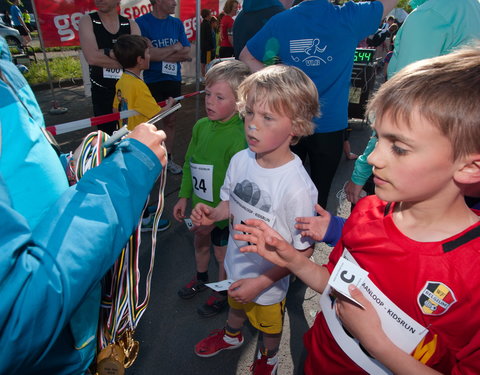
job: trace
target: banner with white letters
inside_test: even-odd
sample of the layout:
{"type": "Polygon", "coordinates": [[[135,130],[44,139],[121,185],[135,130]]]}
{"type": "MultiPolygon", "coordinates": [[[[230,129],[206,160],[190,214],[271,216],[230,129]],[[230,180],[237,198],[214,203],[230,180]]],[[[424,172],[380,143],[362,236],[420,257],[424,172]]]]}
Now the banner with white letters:
{"type": "MultiPolygon", "coordinates": [[[[38,17],[38,24],[41,29],[45,47],[70,46],[76,46],[80,45],[78,32],[80,18],[84,15],[95,10],[94,0],[34,0],[38,17]]],[[[187,36],[191,41],[195,39],[195,14],[196,9],[195,0],[178,1],[179,5],[178,11],[179,17],[183,22],[187,36]]],[[[149,0],[121,0],[120,7],[120,14],[130,19],[134,19],[151,11],[152,7],[149,0]]],[[[219,0],[202,0],[202,8],[211,9],[214,15],[219,15],[219,0]]],[[[225,0],[220,0],[222,7],[225,0]]]]}

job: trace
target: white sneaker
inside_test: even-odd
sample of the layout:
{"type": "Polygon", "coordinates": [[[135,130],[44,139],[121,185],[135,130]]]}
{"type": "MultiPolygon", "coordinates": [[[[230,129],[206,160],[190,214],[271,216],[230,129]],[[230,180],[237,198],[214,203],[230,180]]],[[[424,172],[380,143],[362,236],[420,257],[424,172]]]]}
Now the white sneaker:
{"type": "Polygon", "coordinates": [[[169,160],[167,166],[167,171],[174,175],[181,174],[182,172],[182,167],[181,167],[177,164],[171,160],[169,160]]]}

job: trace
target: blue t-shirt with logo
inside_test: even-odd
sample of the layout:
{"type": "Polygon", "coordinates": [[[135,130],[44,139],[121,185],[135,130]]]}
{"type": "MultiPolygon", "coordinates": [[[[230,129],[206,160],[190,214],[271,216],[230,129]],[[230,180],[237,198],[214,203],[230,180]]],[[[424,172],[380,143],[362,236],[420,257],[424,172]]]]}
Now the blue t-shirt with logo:
{"type": "MultiPolygon", "coordinates": [[[[179,19],[169,16],[165,19],[156,18],[153,14],[149,13],[135,19],[140,28],[141,34],[150,40],[154,47],[161,48],[167,47],[179,42],[184,46],[191,46],[186,36],[183,24],[179,19]]],[[[177,62],[156,62],[150,61],[150,69],[144,71],[144,82],[149,83],[163,81],[181,81],[181,64],[177,62]]]]}
{"type": "Polygon", "coordinates": [[[355,49],[360,40],[376,31],[381,20],[383,11],[383,4],[377,1],[359,3],[349,2],[341,6],[333,5],[326,0],[304,1],[297,6],[274,16],[267,23],[247,44],[248,51],[257,59],[265,63],[277,62],[298,67],[306,73],[314,82],[318,90],[320,101],[321,117],[315,119],[315,133],[323,133],[341,130],[347,127],[348,119],[348,105],[349,89],[355,49]]]}

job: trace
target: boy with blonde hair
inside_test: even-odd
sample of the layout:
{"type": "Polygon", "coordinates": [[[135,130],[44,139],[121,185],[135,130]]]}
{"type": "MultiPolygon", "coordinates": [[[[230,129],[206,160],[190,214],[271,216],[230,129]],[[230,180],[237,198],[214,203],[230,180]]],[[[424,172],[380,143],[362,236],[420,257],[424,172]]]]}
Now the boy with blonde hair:
{"type": "MultiPolygon", "coordinates": [[[[313,214],[313,207],[317,199],[317,191],[300,160],[290,149],[290,145],[313,132],[312,118],[318,114],[318,93],[312,81],[299,69],[276,64],[249,76],[239,87],[239,109],[245,121],[245,132],[249,148],[238,153],[231,160],[220,196],[222,200],[215,208],[202,204],[196,205],[191,216],[193,222],[199,225],[208,225],[216,221],[229,218],[231,227],[250,218],[258,217],[271,224],[304,256],[311,256],[313,241],[302,239],[299,231],[294,228],[294,217],[313,214]]],[[[254,374],[275,374],[278,366],[278,350],[282,331],[286,292],[289,284],[289,271],[271,263],[254,254],[242,254],[239,249],[247,243],[236,241],[230,235],[225,260],[226,274],[232,282],[228,290],[228,301],[230,308],[224,329],[214,332],[195,346],[195,353],[203,358],[213,356],[226,349],[235,349],[242,345],[244,339],[241,330],[247,318],[253,326],[261,332],[262,338],[259,342],[259,352],[252,368],[254,374]]]]}
{"type": "MultiPolygon", "coordinates": [[[[243,120],[238,116],[236,91],[241,83],[250,73],[249,69],[243,62],[233,60],[218,63],[211,68],[206,75],[205,106],[207,117],[200,119],[193,128],[191,140],[186,153],[182,179],[179,195],[179,199],[173,209],[173,214],[177,221],[184,221],[188,198],[192,200],[192,207],[200,202],[210,206],[216,206],[220,201],[220,192],[230,160],[237,152],[246,148],[245,135],[243,129],[243,120]]],[[[212,243],[219,269],[218,280],[225,280],[225,272],[223,264],[229,232],[227,220],[223,220],[204,226],[193,227],[195,248],[196,274],[192,280],[177,292],[180,297],[186,299],[192,298],[198,293],[206,289],[205,283],[208,282],[208,267],[210,259],[210,247],[212,243]]],[[[197,309],[198,314],[204,317],[214,316],[223,310],[227,304],[227,297],[225,292],[213,292],[205,304],[197,309]]]]}
{"type": "MultiPolygon", "coordinates": [[[[479,189],[480,179],[480,49],[470,48],[447,55],[417,62],[406,67],[381,87],[367,109],[375,118],[373,126],[378,136],[378,144],[368,160],[373,166],[376,196],[370,196],[359,201],[345,225],[341,239],[334,249],[326,266],[320,266],[300,256],[270,228],[258,220],[251,220],[235,228],[248,233],[234,237],[254,244],[241,250],[260,254],[274,263],[288,268],[314,289],[323,293],[321,300],[322,310],[304,340],[309,353],[305,365],[305,374],[332,373],[358,374],[367,372],[378,374],[480,374],[480,296],[478,292],[480,261],[480,231],[479,212],[468,208],[463,193],[479,189]],[[356,302],[344,297],[330,299],[328,281],[356,302]],[[341,265],[346,273],[337,272],[341,265]],[[335,283],[343,277],[344,283],[335,283]]],[[[308,234],[317,231],[318,219],[299,218],[298,228],[308,234]]]]}

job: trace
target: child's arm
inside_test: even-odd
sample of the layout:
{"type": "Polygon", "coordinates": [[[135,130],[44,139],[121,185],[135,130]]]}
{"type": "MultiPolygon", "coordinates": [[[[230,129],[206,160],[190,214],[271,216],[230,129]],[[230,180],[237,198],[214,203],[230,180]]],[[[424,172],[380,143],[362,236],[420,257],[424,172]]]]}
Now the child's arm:
{"type": "Polygon", "coordinates": [[[235,226],[235,230],[246,233],[247,234],[233,234],[235,239],[252,243],[252,245],[246,246],[240,249],[241,252],[253,252],[260,255],[269,261],[281,267],[287,268],[301,279],[311,288],[319,292],[323,292],[329,277],[329,273],[327,269],[311,261],[303,254],[295,249],[292,245],[287,242],[274,230],[261,220],[253,219],[248,219],[245,225],[240,224],[235,226]]]}
{"type": "Polygon", "coordinates": [[[229,201],[222,201],[214,208],[202,203],[197,204],[192,211],[191,216],[192,223],[196,226],[200,226],[203,225],[207,226],[219,221],[227,219],[229,216],[229,201]]]}
{"type": "MultiPolygon", "coordinates": [[[[274,266],[257,277],[251,278],[245,278],[232,283],[229,289],[229,296],[240,303],[247,303],[253,300],[264,290],[273,284],[291,273],[286,267],[274,266]]],[[[313,247],[301,251],[297,250],[300,254],[307,258],[313,253],[313,247]]]]}
{"type": "Polygon", "coordinates": [[[351,284],[349,287],[350,295],[363,305],[365,309],[359,307],[341,297],[336,299],[336,312],[345,327],[362,345],[370,354],[397,375],[423,374],[427,375],[440,374],[439,372],[423,364],[410,355],[406,353],[396,346],[386,335],[382,328],[380,320],[377,313],[369,301],[365,298],[360,290],[351,284]]]}
{"type": "Polygon", "coordinates": [[[179,198],[173,209],[173,215],[175,219],[179,222],[183,221],[185,217],[185,213],[187,204],[187,198],[179,198]]]}

